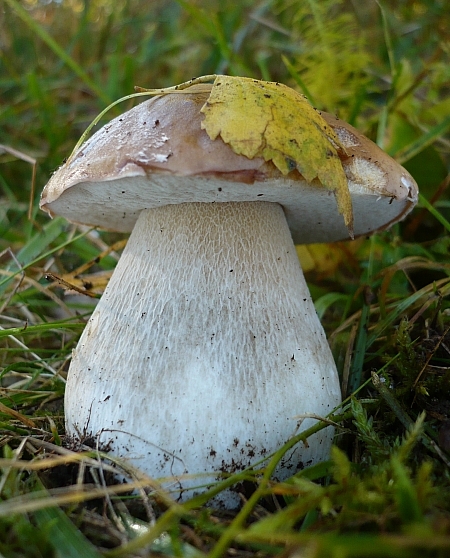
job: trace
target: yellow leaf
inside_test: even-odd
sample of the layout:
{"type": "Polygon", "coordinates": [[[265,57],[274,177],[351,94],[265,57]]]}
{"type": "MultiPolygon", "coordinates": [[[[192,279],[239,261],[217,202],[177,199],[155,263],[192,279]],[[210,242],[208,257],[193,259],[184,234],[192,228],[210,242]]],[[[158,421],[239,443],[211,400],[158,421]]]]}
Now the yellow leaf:
{"type": "Polygon", "coordinates": [[[282,84],[257,80],[249,78],[226,76],[216,76],[210,96],[201,111],[206,115],[201,125],[213,141],[219,136],[237,153],[249,158],[262,157],[267,161],[271,160],[278,169],[285,175],[296,169],[309,183],[317,178],[320,184],[335,194],[339,212],[343,215],[346,226],[352,236],[353,220],[351,199],[345,174],[337,151],[346,152],[331,128],[302,95],[282,84]]]}
{"type": "Polygon", "coordinates": [[[297,254],[301,263],[302,269],[305,273],[313,271],[317,275],[324,279],[336,278],[340,270],[358,268],[357,257],[357,253],[365,239],[362,237],[351,243],[345,242],[334,242],[331,244],[316,244],[300,245],[296,246],[297,254]]]}

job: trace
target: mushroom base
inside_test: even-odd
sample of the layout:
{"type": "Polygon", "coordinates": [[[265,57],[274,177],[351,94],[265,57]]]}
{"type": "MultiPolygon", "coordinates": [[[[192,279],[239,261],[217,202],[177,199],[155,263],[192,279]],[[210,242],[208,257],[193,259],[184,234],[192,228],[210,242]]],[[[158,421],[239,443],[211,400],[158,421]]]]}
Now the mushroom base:
{"type": "MultiPolygon", "coordinates": [[[[118,265],[73,354],[66,389],[65,404],[67,433],[76,437],[94,436],[116,456],[124,458],[153,478],[165,477],[164,487],[174,490],[174,498],[184,498],[202,490],[224,472],[234,473],[261,462],[296,433],[315,424],[313,419],[298,420],[298,415],[309,413],[325,416],[341,402],[338,377],[329,346],[311,300],[281,205],[263,202],[234,203],[187,203],[142,211],[118,265]]],[[[311,464],[328,458],[334,430],[328,427],[308,439],[308,446],[299,443],[284,456],[275,473],[280,480],[311,464]]],[[[216,498],[215,503],[231,509],[240,502],[238,496],[229,491],[216,498]]]]}

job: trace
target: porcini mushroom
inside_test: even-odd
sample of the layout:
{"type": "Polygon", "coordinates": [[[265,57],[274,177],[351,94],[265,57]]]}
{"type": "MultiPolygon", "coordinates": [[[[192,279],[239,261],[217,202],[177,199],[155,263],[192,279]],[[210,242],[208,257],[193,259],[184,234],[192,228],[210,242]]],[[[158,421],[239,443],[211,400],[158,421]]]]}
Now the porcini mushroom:
{"type": "MultiPolygon", "coordinates": [[[[77,437],[89,434],[151,476],[173,478],[183,497],[204,481],[195,474],[239,471],[273,452],[297,432],[297,415],[307,413],[325,416],[341,403],[341,395],[336,367],[323,330],[317,316],[295,250],[294,243],[326,242],[349,238],[333,196],[316,181],[308,183],[296,169],[284,177],[271,162],[236,154],[220,137],[213,141],[201,127],[203,106],[209,93],[193,86],[184,94],[168,94],[143,102],[96,132],[53,176],[42,193],[41,207],[51,215],[58,214],[76,222],[118,231],[132,231],[129,241],[106,289],[74,350],[66,387],[65,406],[67,433],[77,437]]],[[[355,236],[365,235],[396,222],[411,210],[417,199],[417,187],[409,173],[351,126],[330,115],[322,114],[347,150],[341,156],[353,202],[355,236]]],[[[330,426],[310,438],[307,445],[296,445],[281,461],[275,475],[282,480],[298,469],[327,458],[334,432],[330,426]]],[[[237,503],[237,497],[228,491],[220,503],[229,508],[237,503]]],[[[300,428],[310,427],[312,419],[305,419],[300,428]]]]}

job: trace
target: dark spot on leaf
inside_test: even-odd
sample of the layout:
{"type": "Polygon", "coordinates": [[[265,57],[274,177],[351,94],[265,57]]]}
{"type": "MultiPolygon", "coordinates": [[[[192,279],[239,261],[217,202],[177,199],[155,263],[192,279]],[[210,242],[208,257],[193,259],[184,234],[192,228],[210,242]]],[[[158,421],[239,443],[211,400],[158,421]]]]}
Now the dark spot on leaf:
{"type": "Polygon", "coordinates": [[[295,161],[293,159],[287,158],[286,157],[286,161],[289,171],[290,172],[296,169],[297,165],[295,161]]]}

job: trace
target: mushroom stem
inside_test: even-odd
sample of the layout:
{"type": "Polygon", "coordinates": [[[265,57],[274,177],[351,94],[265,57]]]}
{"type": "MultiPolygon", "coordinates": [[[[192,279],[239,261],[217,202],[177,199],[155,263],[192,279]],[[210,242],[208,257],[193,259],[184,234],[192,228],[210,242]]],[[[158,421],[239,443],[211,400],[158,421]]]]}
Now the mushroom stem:
{"type": "MultiPolygon", "coordinates": [[[[267,456],[290,438],[299,429],[295,415],[310,413],[325,416],[340,402],[340,389],[335,364],[304,279],[282,207],[276,203],[260,202],[186,203],[142,211],[118,265],[73,354],[66,390],[65,407],[68,434],[100,436],[100,442],[153,477],[176,477],[175,487],[182,490],[206,483],[204,479],[183,480],[180,475],[213,472],[212,479],[222,471],[236,472],[267,456]]],[[[283,479],[305,466],[327,458],[333,435],[331,426],[310,438],[307,446],[297,446],[282,460],[276,474],[283,479]]],[[[222,503],[228,508],[236,502],[236,497],[227,496],[222,503]]],[[[305,419],[300,429],[310,427],[312,419],[305,419]]]]}

